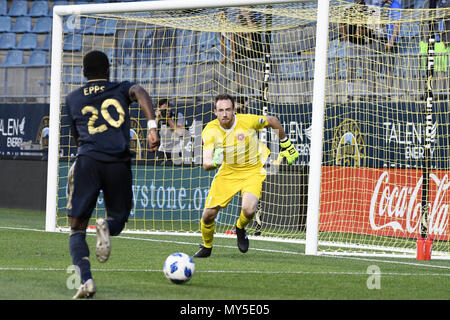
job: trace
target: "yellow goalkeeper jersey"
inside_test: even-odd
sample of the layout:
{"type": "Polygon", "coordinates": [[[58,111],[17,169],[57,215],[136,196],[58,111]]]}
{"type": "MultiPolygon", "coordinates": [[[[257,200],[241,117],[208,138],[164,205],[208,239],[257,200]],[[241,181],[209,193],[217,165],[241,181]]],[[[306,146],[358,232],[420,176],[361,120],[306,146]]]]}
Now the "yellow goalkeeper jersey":
{"type": "Polygon", "coordinates": [[[207,124],[202,133],[202,138],[203,148],[213,150],[219,148],[223,148],[223,162],[221,170],[225,169],[244,170],[259,169],[264,164],[270,153],[269,149],[262,143],[258,140],[258,130],[260,130],[268,125],[267,118],[263,116],[248,114],[236,114],[233,127],[229,129],[225,129],[220,126],[218,119],[213,120],[207,124]]]}

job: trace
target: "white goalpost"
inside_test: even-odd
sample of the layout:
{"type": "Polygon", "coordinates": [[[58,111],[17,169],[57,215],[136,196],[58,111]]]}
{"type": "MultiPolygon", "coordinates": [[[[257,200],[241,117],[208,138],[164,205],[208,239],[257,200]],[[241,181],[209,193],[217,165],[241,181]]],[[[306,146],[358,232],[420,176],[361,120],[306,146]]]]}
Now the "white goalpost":
{"type": "MultiPolygon", "coordinates": [[[[416,240],[424,236],[433,239],[433,258],[449,259],[450,255],[450,225],[448,216],[450,203],[449,160],[450,116],[447,110],[449,91],[448,51],[442,26],[450,17],[449,9],[431,10],[392,9],[361,5],[341,0],[244,0],[190,1],[169,0],[54,6],[53,16],[46,222],[45,231],[67,230],[67,174],[77,152],[62,111],[65,95],[83,85],[82,56],[92,50],[102,50],[109,56],[111,67],[111,81],[132,81],[140,84],[150,93],[155,110],[160,100],[168,99],[172,112],[160,119],[171,118],[177,127],[173,130],[163,122],[159,129],[162,143],[169,145],[154,153],[147,152],[145,117],[134,104],[130,106],[131,126],[131,148],[136,155],[132,162],[134,205],[125,232],[200,236],[200,217],[214,173],[202,170],[201,130],[213,118],[213,101],[217,94],[226,92],[236,97],[237,104],[249,113],[276,116],[301,155],[293,167],[278,162],[279,140],[270,130],[260,132],[260,137],[271,150],[265,166],[267,173],[258,213],[247,229],[250,238],[305,244],[305,254],[339,254],[416,257],[416,240]],[[395,38],[392,49],[387,42],[390,36],[395,38]]],[[[229,237],[240,211],[241,198],[238,194],[216,219],[217,236],[229,237]]],[[[107,214],[101,194],[92,219],[107,214]]]]}

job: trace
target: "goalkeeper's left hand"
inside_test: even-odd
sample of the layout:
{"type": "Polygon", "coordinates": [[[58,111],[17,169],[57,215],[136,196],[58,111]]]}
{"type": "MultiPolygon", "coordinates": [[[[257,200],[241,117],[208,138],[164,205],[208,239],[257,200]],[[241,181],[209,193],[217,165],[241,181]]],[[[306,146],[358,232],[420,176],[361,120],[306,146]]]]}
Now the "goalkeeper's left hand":
{"type": "Polygon", "coordinates": [[[280,141],[281,150],[278,156],[278,162],[281,162],[282,158],[284,157],[289,165],[292,165],[299,156],[299,154],[297,150],[296,150],[294,146],[289,139],[290,138],[285,138],[284,140],[280,141]]]}
{"type": "Polygon", "coordinates": [[[214,150],[213,157],[213,164],[214,168],[217,168],[221,166],[223,161],[223,153],[224,149],[222,148],[217,148],[214,150]]]}

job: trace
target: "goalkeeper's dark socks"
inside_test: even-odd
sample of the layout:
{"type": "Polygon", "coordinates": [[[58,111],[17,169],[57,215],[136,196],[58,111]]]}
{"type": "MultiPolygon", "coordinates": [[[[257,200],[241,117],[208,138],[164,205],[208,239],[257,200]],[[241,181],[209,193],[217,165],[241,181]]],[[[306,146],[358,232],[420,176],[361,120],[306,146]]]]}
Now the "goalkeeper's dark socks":
{"type": "Polygon", "coordinates": [[[69,238],[69,249],[72,259],[73,265],[78,267],[82,282],[83,283],[92,278],[91,269],[89,258],[89,250],[88,246],[86,242],[86,232],[79,231],[71,234],[69,238]]]}

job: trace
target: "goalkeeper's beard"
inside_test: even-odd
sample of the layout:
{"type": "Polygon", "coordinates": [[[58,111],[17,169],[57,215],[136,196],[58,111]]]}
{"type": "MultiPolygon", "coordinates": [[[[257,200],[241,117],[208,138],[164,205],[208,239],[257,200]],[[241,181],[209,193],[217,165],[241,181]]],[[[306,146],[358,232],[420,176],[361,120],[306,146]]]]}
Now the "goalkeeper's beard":
{"type": "Polygon", "coordinates": [[[229,118],[230,117],[225,116],[221,118],[219,118],[220,125],[224,128],[228,129],[232,127],[234,118],[234,114],[233,116],[229,118]]]}

